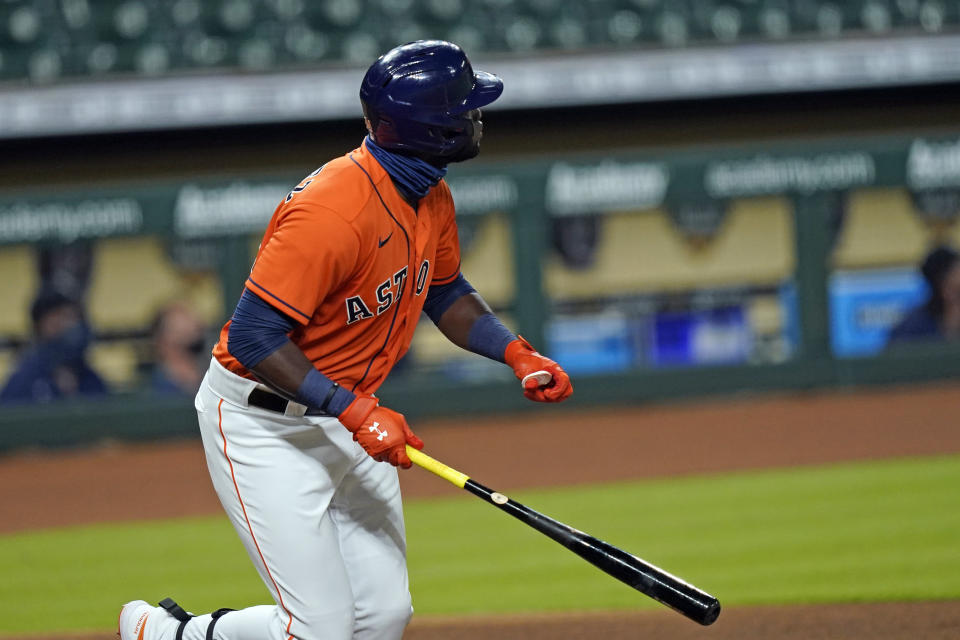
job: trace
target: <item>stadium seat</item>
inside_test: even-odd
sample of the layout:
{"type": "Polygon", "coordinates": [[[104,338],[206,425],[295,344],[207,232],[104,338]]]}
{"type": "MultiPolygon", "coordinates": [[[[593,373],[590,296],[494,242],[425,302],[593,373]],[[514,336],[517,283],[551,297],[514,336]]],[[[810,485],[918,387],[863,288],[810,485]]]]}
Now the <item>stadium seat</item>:
{"type": "Polygon", "coordinates": [[[133,69],[139,74],[145,76],[156,76],[166,73],[176,62],[177,58],[171,48],[166,43],[159,41],[149,41],[138,44],[129,54],[133,69]]]}
{"type": "Polygon", "coordinates": [[[8,2],[0,5],[0,42],[11,44],[26,45],[41,42],[43,38],[43,32],[44,16],[39,3],[21,2],[8,2]]]}
{"type": "Polygon", "coordinates": [[[774,284],[792,276],[795,264],[792,220],[788,203],[783,198],[757,198],[733,202],[729,207],[726,220],[716,237],[705,246],[698,248],[687,242],[675,227],[666,212],[659,210],[614,213],[602,217],[593,265],[580,269],[566,267],[556,253],[549,255],[544,264],[546,290],[551,298],[566,300],[587,300],[627,294],[686,290],[712,286],[734,286],[744,284],[774,284]]]}
{"type": "Polygon", "coordinates": [[[901,189],[865,189],[850,193],[847,199],[843,226],[836,241],[833,257],[833,267],[841,269],[851,269],[915,263],[921,259],[927,249],[930,235],[919,216],[915,214],[914,207],[907,190],[901,189]]]}
{"type": "Polygon", "coordinates": [[[218,274],[213,272],[192,271],[180,273],[180,292],[177,298],[185,301],[210,328],[218,329],[226,320],[225,301],[222,283],[218,274]]]}
{"type": "Polygon", "coordinates": [[[98,331],[138,332],[148,329],[157,310],[171,299],[188,299],[204,320],[212,324],[219,322],[223,315],[223,298],[219,282],[213,274],[183,274],[170,260],[166,253],[162,239],[151,237],[104,239],[97,244],[90,287],[87,298],[89,312],[93,326],[98,331]]]}
{"type": "Polygon", "coordinates": [[[0,280],[0,299],[4,300],[0,316],[0,337],[8,339],[27,340],[31,334],[29,310],[39,285],[39,279],[34,247],[26,246],[0,247],[0,272],[3,276],[0,280]]]}
{"type": "Polygon", "coordinates": [[[314,29],[302,22],[295,22],[285,27],[282,36],[283,47],[296,62],[314,62],[322,60],[331,54],[331,40],[324,32],[314,29]]]}
{"type": "Polygon", "coordinates": [[[509,224],[504,214],[494,213],[483,217],[478,226],[471,242],[462,252],[461,270],[465,276],[477,290],[481,292],[487,302],[494,307],[508,306],[513,301],[515,280],[512,241],[509,224]]]}
{"type": "Polygon", "coordinates": [[[138,371],[139,359],[137,349],[131,341],[96,341],[90,347],[87,352],[89,364],[101,377],[112,391],[131,390],[138,382],[138,371]]]}
{"type": "Polygon", "coordinates": [[[221,0],[217,2],[204,3],[212,6],[207,32],[212,33],[241,36],[250,33],[258,22],[266,17],[257,10],[261,7],[253,0],[221,0]]]}
{"type": "Polygon", "coordinates": [[[49,83],[70,76],[134,73],[178,73],[195,69],[276,69],[331,60],[363,65],[388,46],[420,38],[446,38],[461,43],[468,51],[525,54],[531,51],[717,45],[802,38],[825,38],[902,33],[940,33],[960,26],[960,14],[955,5],[937,0],[851,0],[592,0],[586,3],[555,0],[327,0],[319,3],[300,0],[62,0],[58,2],[19,0],[0,3],[0,78],[49,83]]]}

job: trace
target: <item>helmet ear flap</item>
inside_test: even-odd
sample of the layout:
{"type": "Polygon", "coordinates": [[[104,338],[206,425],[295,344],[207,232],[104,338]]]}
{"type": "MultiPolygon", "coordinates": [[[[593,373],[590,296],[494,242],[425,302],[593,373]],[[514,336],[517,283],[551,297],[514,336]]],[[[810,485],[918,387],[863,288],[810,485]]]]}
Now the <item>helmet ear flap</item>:
{"type": "Polygon", "coordinates": [[[376,143],[381,145],[386,144],[388,140],[392,140],[395,136],[391,122],[385,118],[379,118],[372,129],[372,138],[376,143]]]}
{"type": "Polygon", "coordinates": [[[385,138],[391,135],[389,132],[392,128],[392,123],[389,118],[382,115],[375,110],[370,108],[367,103],[362,101],[362,109],[364,117],[369,124],[369,130],[373,140],[379,144],[383,144],[385,138]]]}
{"type": "Polygon", "coordinates": [[[368,104],[364,101],[361,100],[362,113],[365,120],[368,121],[371,131],[376,131],[379,120],[378,114],[369,108],[368,104]]]}

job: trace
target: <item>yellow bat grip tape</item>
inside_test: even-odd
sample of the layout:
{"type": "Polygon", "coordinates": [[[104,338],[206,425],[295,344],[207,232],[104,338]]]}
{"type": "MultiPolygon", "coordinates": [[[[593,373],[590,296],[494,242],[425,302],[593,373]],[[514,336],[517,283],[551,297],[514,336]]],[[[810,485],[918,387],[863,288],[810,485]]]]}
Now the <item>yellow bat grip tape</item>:
{"type": "Polygon", "coordinates": [[[443,478],[459,488],[464,488],[465,484],[469,477],[407,444],[406,451],[411,461],[415,464],[443,478]]]}

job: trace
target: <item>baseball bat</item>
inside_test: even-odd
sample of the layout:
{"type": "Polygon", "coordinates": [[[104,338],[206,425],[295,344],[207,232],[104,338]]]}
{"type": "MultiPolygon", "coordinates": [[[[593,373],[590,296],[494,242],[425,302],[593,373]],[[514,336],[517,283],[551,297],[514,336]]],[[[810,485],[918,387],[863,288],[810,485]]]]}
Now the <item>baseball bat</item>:
{"type": "Polygon", "coordinates": [[[407,444],[407,453],[412,462],[495,506],[557,542],[606,573],[702,625],[711,625],[720,614],[720,603],[715,597],[669,573],[627,552],[538,512],[489,488],[407,444]]]}

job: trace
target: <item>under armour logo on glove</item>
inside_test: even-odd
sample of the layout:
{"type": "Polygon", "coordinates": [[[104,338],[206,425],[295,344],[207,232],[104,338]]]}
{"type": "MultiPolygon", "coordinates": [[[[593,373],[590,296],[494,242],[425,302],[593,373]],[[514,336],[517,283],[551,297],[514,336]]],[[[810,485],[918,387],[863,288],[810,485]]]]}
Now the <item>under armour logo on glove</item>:
{"type": "Polygon", "coordinates": [[[382,441],[389,435],[386,430],[382,431],[379,430],[379,422],[374,422],[369,428],[369,430],[372,434],[374,431],[378,434],[377,439],[378,441],[382,441]]]}
{"type": "Polygon", "coordinates": [[[358,396],[339,417],[342,424],[353,433],[353,438],[373,459],[408,469],[412,464],[406,453],[406,444],[422,450],[423,442],[413,434],[403,415],[378,405],[377,399],[371,396],[358,396]]]}

